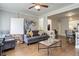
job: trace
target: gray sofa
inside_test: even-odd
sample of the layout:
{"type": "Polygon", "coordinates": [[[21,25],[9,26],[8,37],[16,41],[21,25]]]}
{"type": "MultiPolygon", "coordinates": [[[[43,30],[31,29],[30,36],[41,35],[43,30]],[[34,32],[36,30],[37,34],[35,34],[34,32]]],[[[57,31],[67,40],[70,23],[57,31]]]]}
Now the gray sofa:
{"type": "Polygon", "coordinates": [[[24,42],[27,44],[29,44],[41,41],[46,40],[47,40],[49,36],[45,35],[37,36],[31,37],[27,37],[27,35],[24,35],[24,42]]]}
{"type": "Polygon", "coordinates": [[[28,35],[24,35],[24,42],[27,44],[35,43],[41,41],[47,40],[49,37],[47,34],[39,35],[38,36],[38,31],[33,31],[34,35],[33,37],[28,37],[28,35]]]}
{"type": "Polygon", "coordinates": [[[16,40],[11,36],[7,36],[3,39],[5,39],[3,43],[4,44],[2,48],[2,50],[12,49],[13,48],[14,49],[16,45],[16,40]]]}
{"type": "Polygon", "coordinates": [[[4,44],[2,47],[2,50],[7,50],[8,49],[15,48],[16,44],[16,42],[14,38],[8,33],[10,32],[5,31],[1,31],[0,34],[0,38],[4,39],[3,45],[4,44]]]}

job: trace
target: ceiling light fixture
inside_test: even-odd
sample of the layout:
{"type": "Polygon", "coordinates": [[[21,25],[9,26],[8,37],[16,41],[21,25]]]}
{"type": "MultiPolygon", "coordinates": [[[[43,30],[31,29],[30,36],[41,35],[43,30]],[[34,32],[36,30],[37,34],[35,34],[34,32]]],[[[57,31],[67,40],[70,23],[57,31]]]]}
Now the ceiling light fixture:
{"type": "Polygon", "coordinates": [[[71,12],[66,14],[68,15],[66,16],[70,16],[70,17],[74,15],[75,14],[71,12]]]}
{"type": "Polygon", "coordinates": [[[34,4],[27,9],[31,9],[34,8],[39,11],[40,11],[41,7],[48,8],[48,5],[43,4],[39,3],[31,3],[34,4]]]}
{"type": "Polygon", "coordinates": [[[35,8],[36,9],[40,9],[40,5],[36,5],[35,8]]]}

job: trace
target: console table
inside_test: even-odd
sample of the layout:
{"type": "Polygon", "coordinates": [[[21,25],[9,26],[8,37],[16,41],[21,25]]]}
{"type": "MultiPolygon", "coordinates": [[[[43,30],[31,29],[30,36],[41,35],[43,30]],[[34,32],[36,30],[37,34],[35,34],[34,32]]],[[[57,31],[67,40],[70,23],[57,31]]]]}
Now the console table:
{"type": "Polygon", "coordinates": [[[53,40],[49,42],[48,40],[42,41],[38,43],[38,51],[41,49],[47,49],[47,54],[49,57],[49,49],[51,48],[62,47],[62,40],[56,39],[53,40]],[[44,45],[45,46],[47,47],[41,48],[40,44],[44,45]],[[55,45],[58,43],[59,43],[59,45],[55,45]]]}

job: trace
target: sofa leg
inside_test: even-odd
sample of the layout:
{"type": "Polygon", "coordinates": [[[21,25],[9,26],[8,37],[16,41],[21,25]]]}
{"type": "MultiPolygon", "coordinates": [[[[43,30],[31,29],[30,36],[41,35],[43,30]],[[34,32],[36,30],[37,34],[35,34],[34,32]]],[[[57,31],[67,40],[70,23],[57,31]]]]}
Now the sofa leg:
{"type": "Polygon", "coordinates": [[[28,46],[29,46],[29,44],[25,44],[28,46]]]}
{"type": "Polygon", "coordinates": [[[39,42],[38,44],[38,53],[39,51],[39,42]]]}

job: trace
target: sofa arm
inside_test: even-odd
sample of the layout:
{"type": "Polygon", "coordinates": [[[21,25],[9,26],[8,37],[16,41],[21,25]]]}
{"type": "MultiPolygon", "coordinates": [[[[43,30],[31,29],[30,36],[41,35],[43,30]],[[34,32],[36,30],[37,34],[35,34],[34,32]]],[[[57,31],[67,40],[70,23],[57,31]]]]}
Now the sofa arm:
{"type": "Polygon", "coordinates": [[[28,44],[28,39],[29,39],[27,35],[24,35],[24,42],[28,44]]]}
{"type": "Polygon", "coordinates": [[[5,41],[4,43],[4,47],[3,45],[2,50],[6,50],[9,49],[17,47],[16,46],[16,40],[11,40],[9,41],[5,41]]]}

